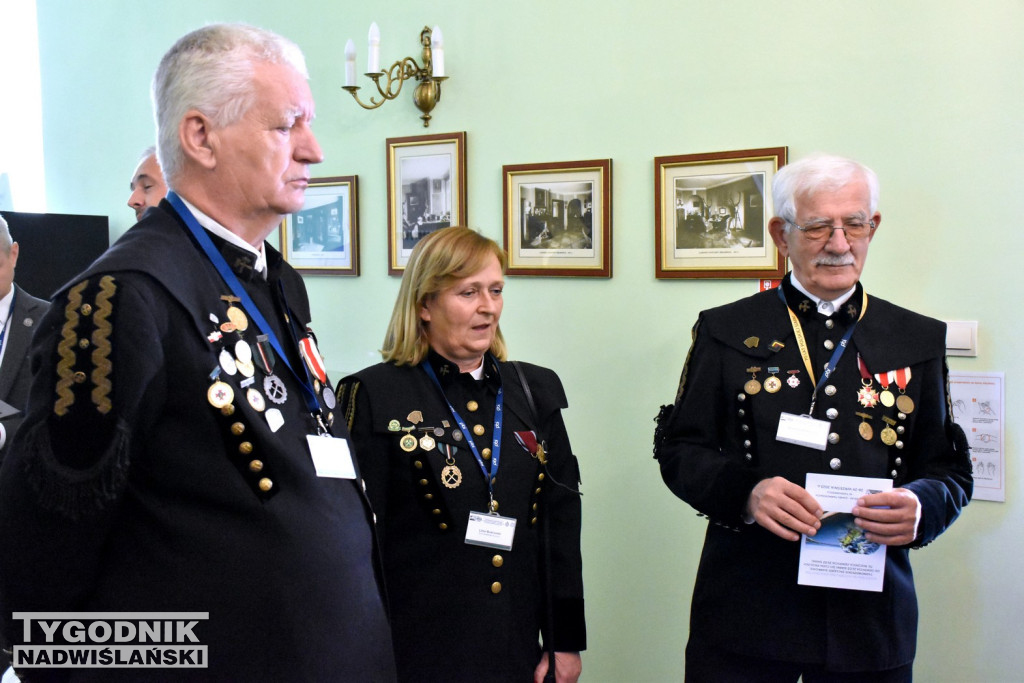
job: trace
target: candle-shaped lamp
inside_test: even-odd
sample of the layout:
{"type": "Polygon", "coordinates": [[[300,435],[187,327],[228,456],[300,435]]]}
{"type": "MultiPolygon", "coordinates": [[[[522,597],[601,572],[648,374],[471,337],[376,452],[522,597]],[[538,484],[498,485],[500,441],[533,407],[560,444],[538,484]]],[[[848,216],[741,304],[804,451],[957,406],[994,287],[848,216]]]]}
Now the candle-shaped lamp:
{"type": "Polygon", "coordinates": [[[435,25],[431,32],[431,48],[432,70],[432,76],[436,78],[444,77],[445,73],[444,60],[444,40],[440,27],[435,25]]]}
{"type": "Polygon", "coordinates": [[[377,24],[373,22],[370,27],[368,36],[369,44],[368,67],[368,73],[380,73],[380,32],[377,24]]]}
{"type": "Polygon", "coordinates": [[[356,86],[356,49],[353,41],[350,38],[346,43],[344,52],[345,56],[345,86],[356,86]]]}

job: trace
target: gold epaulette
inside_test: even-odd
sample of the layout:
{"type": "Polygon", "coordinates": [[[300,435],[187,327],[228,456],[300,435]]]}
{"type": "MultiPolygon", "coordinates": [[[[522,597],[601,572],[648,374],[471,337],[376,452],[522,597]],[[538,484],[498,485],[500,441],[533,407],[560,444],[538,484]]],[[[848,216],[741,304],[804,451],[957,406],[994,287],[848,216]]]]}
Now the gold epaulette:
{"type": "Polygon", "coordinates": [[[73,407],[87,396],[88,402],[100,415],[107,415],[112,409],[111,348],[113,300],[118,288],[113,276],[105,275],[95,282],[85,280],[73,286],[68,292],[64,323],[61,329],[61,339],[57,347],[57,354],[54,414],[58,417],[67,416],[73,407]]]}

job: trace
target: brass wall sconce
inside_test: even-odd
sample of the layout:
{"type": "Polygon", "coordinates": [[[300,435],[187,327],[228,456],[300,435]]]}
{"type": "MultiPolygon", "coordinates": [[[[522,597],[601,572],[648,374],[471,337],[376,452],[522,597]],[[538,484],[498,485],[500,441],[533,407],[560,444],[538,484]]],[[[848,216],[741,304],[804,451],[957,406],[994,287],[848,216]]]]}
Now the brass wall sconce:
{"type": "Polygon", "coordinates": [[[368,104],[360,100],[357,93],[360,87],[356,85],[356,51],[353,41],[349,38],[345,48],[346,72],[344,89],[350,93],[359,105],[365,109],[375,109],[383,105],[385,101],[397,98],[406,80],[415,79],[419,81],[413,94],[413,102],[422,113],[423,126],[428,128],[432,110],[440,99],[442,81],[448,79],[444,74],[443,36],[439,27],[430,28],[424,27],[419,35],[422,48],[422,66],[411,56],[394,62],[385,72],[380,69],[380,31],[375,22],[370,25],[368,66],[365,75],[372,79],[381,98],[377,100],[372,93],[368,104]],[[382,80],[386,75],[386,84],[382,86],[382,80]]]}

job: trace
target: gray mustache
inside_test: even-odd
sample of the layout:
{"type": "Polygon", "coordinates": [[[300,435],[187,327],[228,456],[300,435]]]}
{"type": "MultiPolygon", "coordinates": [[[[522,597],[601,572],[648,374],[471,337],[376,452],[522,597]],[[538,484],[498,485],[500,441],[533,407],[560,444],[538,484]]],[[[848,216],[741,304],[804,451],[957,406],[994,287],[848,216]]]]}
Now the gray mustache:
{"type": "Polygon", "coordinates": [[[842,266],[853,265],[855,261],[851,253],[840,255],[833,255],[825,254],[818,256],[815,260],[815,265],[834,266],[842,266]]]}

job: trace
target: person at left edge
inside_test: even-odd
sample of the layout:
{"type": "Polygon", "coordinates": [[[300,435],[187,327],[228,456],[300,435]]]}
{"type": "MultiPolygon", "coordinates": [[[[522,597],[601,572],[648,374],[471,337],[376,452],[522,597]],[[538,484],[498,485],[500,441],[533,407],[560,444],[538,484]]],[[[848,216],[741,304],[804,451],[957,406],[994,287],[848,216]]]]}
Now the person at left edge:
{"type": "Polygon", "coordinates": [[[162,59],[153,82],[161,165],[172,192],[87,270],[60,291],[39,329],[28,415],[0,475],[0,577],[7,633],[17,646],[25,634],[11,612],[208,612],[193,631],[208,653],[206,668],[183,670],[139,669],[50,669],[56,679],[84,680],[393,681],[395,674],[390,635],[379,586],[372,515],[352,462],[343,420],[333,421],[334,398],[308,325],[311,314],[301,278],[264,239],[285,214],[301,208],[311,165],[322,161],[322,152],[310,127],[315,110],[301,53],[292,42],[259,28],[220,24],[198,29],[179,40],[162,59]]]}
{"type": "MultiPolygon", "coordinates": [[[[31,379],[29,356],[31,349],[30,343],[38,321],[45,313],[49,305],[47,301],[36,298],[14,283],[15,270],[19,254],[19,244],[13,240],[5,219],[0,215],[0,400],[18,411],[0,419],[0,463],[4,457],[23,420],[31,379]]],[[[0,670],[7,668],[9,661],[8,648],[4,647],[0,655],[0,670]]]]}
{"type": "Polygon", "coordinates": [[[580,651],[586,647],[580,543],[581,507],[578,491],[579,471],[560,412],[568,405],[560,380],[552,370],[529,364],[506,362],[506,346],[500,330],[506,256],[495,242],[463,226],[435,230],[419,240],[406,266],[382,350],[384,361],[340,381],[339,394],[378,521],[399,680],[405,683],[521,683],[546,680],[575,683],[581,671],[580,651]],[[484,523],[487,531],[506,528],[506,536],[480,534],[484,523]],[[543,657],[538,639],[542,634],[547,654],[543,657]]]}
{"type": "MultiPolygon", "coordinates": [[[[19,253],[19,244],[13,240],[5,219],[0,215],[0,399],[19,411],[25,410],[31,378],[29,363],[30,343],[38,321],[46,311],[49,305],[47,301],[34,297],[13,282],[19,253]]],[[[23,419],[22,411],[0,420],[0,462],[4,456],[23,419]]]]}

